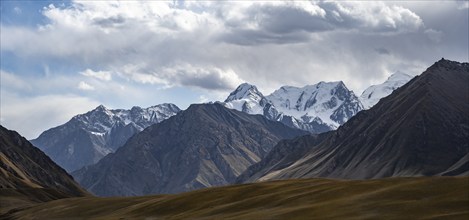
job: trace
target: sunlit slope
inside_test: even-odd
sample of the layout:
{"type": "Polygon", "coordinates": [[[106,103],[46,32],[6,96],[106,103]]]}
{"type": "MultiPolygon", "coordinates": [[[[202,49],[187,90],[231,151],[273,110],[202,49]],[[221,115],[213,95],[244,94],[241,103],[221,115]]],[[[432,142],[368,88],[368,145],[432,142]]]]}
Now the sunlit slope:
{"type": "Polygon", "coordinates": [[[395,178],[371,180],[345,180],[313,179],[291,180],[258,183],[205,189],[174,195],[162,195],[141,197],[97,198],[93,197],[64,199],[45,203],[23,210],[14,213],[10,216],[4,216],[16,219],[55,219],[75,217],[77,219],[117,219],[121,218],[138,219],[188,219],[313,219],[317,218],[326,219],[459,219],[469,219],[469,177],[419,177],[417,178],[395,178]]]}
{"type": "Polygon", "coordinates": [[[64,198],[83,196],[89,196],[90,194],[80,187],[67,172],[53,162],[50,158],[15,131],[9,130],[0,125],[0,215],[7,213],[10,209],[19,209],[37,203],[49,201],[64,198]]]}

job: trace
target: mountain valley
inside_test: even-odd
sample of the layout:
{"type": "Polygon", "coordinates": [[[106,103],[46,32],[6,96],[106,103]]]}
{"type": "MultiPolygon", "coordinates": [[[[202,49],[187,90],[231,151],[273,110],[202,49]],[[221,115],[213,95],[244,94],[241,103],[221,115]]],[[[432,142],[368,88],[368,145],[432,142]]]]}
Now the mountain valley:
{"type": "Polygon", "coordinates": [[[32,144],[15,132],[0,127],[1,172],[0,185],[1,204],[0,219],[146,219],[150,218],[187,219],[308,219],[312,218],[343,219],[360,219],[375,218],[400,219],[404,216],[414,219],[467,219],[469,199],[468,177],[469,173],[469,63],[460,63],[442,59],[431,66],[420,75],[404,83],[409,77],[401,73],[391,76],[385,83],[370,87],[358,98],[341,83],[321,83],[301,88],[285,86],[268,96],[263,96],[254,85],[242,84],[223,102],[191,105],[184,111],[169,103],[145,109],[136,107],[131,110],[108,110],[103,105],[85,114],[77,116],[67,123],[43,133],[41,140],[54,140],[54,150],[68,152],[72,158],[80,145],[98,152],[101,146],[108,147],[101,159],[69,174],[50,159],[39,149],[32,144]],[[313,121],[326,126],[322,132],[287,123],[281,118],[300,119],[306,122],[309,114],[317,116],[313,121]],[[75,132],[95,136],[94,142],[82,142],[75,132]]]}

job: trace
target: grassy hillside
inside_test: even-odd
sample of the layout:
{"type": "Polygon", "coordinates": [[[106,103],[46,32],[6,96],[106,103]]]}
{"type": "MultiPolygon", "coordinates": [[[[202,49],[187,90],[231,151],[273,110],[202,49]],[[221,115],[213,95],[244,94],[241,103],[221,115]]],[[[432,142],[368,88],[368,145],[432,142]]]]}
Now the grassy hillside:
{"type": "Polygon", "coordinates": [[[6,188],[0,188],[0,216],[6,213],[12,209],[20,209],[41,203],[64,198],[70,198],[70,195],[59,191],[54,189],[34,188],[22,188],[18,189],[6,188]]]}
{"type": "Polygon", "coordinates": [[[212,188],[174,195],[162,195],[139,197],[101,198],[91,197],[63,199],[40,204],[18,211],[6,217],[16,219],[161,219],[293,219],[442,219],[469,219],[469,177],[420,177],[418,178],[395,178],[372,180],[345,180],[313,179],[291,180],[268,182],[212,188]]]}

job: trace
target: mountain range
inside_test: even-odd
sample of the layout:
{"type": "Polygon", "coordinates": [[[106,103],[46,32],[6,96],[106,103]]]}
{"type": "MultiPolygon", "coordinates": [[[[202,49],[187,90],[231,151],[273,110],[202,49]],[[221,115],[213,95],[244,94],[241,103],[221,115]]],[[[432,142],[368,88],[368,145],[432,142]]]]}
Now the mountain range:
{"type": "Polygon", "coordinates": [[[279,121],[288,126],[305,130],[315,133],[320,133],[334,129],[364,108],[352,91],[348,90],[342,82],[321,82],[314,85],[309,85],[301,88],[290,86],[284,86],[267,96],[258,91],[256,86],[245,83],[241,84],[236,90],[232,92],[224,102],[226,107],[252,114],[260,114],[271,120],[279,121]]]}
{"type": "MultiPolygon", "coordinates": [[[[368,107],[406,82],[411,78],[407,75],[399,72],[392,75],[385,83],[369,87],[359,99],[352,91],[348,90],[343,82],[322,82],[301,88],[289,86],[283,86],[268,96],[264,96],[254,85],[244,83],[231,93],[222,104],[229,108],[235,109],[250,114],[260,114],[271,120],[278,121],[290,127],[304,130],[315,133],[319,133],[335,129],[364,108],[362,102],[368,107]]],[[[85,166],[94,164],[106,155],[117,150],[121,146],[132,136],[150,125],[160,122],[182,111],[175,105],[171,104],[163,104],[146,108],[134,107],[129,110],[118,109],[114,110],[108,109],[102,105],[87,113],[75,116],[69,122],[44,132],[37,138],[30,141],[45,152],[58,164],[70,172],[77,170],[85,166]]]]}
{"type": "Polygon", "coordinates": [[[91,111],[76,116],[66,123],[57,127],[45,131],[37,138],[30,141],[43,151],[62,167],[69,172],[79,169],[85,166],[93,164],[97,162],[106,155],[113,152],[121,146],[132,136],[147,127],[153,124],[158,123],[178,113],[180,110],[175,104],[162,104],[146,108],[134,107],[129,110],[118,109],[114,110],[108,109],[102,105],[91,111]]]}
{"type": "Polygon", "coordinates": [[[405,176],[424,176],[469,175],[469,73],[469,64],[450,61],[442,59],[430,67],[423,73],[387,97],[382,99],[374,106],[368,110],[362,111],[335,131],[316,135],[309,135],[290,140],[282,141],[259,163],[252,166],[238,178],[237,182],[246,182],[296,178],[321,177],[347,179],[363,179],[405,176]]]}
{"type": "Polygon", "coordinates": [[[279,140],[292,138],[301,135],[306,135],[306,131],[291,128],[281,123],[269,120],[260,115],[251,115],[238,111],[226,108],[219,103],[212,104],[194,104],[180,113],[162,122],[151,126],[129,139],[127,143],[115,152],[108,155],[95,164],[81,169],[72,173],[76,180],[84,187],[94,194],[101,196],[129,196],[168,193],[175,193],[213,186],[225,185],[234,182],[236,178],[251,165],[261,160],[279,140]]]}
{"type": "Polygon", "coordinates": [[[227,107],[251,114],[260,114],[271,120],[279,121],[288,126],[305,130],[315,133],[320,133],[336,129],[360,111],[371,107],[375,104],[382,98],[390,94],[396,89],[408,82],[412,77],[404,73],[396,72],[387,79],[384,83],[368,87],[359,98],[356,96],[353,91],[349,90],[342,81],[334,82],[320,82],[316,84],[302,87],[286,86],[281,87],[268,96],[264,96],[254,85],[244,83],[237,87],[226,99],[223,104],[227,107]]]}

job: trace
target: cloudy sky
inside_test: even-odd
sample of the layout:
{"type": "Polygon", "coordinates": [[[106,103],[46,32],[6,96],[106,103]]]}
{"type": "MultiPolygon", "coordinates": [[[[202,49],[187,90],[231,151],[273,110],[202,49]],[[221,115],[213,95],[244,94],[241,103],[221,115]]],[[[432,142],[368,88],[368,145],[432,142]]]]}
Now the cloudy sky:
{"type": "Polygon", "coordinates": [[[165,102],[175,103],[183,109],[192,103],[222,100],[241,82],[256,84],[263,93],[268,94],[282,85],[302,86],[323,81],[342,81],[358,95],[369,85],[382,82],[393,72],[399,70],[415,76],[442,57],[462,62],[468,62],[469,5],[467,1],[388,1],[384,2],[364,1],[347,2],[321,1],[255,1],[218,2],[160,1],[5,1],[1,0],[1,80],[0,119],[2,125],[18,131],[28,138],[35,138],[40,132],[68,121],[72,116],[92,109],[101,103],[110,108],[129,108],[136,105],[146,107],[165,102]]]}

